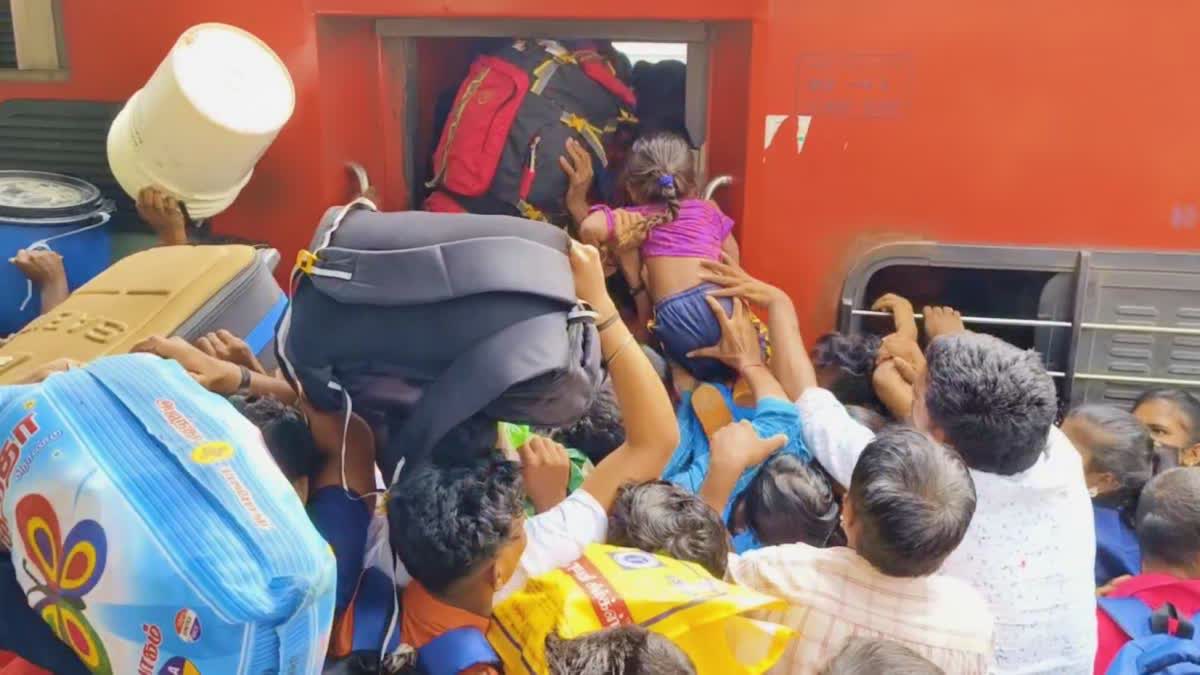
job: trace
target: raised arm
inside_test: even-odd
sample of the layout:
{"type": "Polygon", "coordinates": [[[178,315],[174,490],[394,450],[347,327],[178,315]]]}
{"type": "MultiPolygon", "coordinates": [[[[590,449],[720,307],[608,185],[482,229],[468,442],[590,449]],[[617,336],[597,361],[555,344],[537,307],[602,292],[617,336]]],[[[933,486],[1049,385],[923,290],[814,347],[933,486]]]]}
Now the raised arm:
{"type": "Polygon", "coordinates": [[[208,390],[221,395],[228,396],[241,392],[262,396],[270,396],[286,404],[295,404],[298,398],[297,394],[286,381],[260,373],[256,373],[242,366],[210,356],[181,338],[177,337],[168,338],[153,336],[134,346],[133,352],[148,353],[176,361],[187,371],[189,375],[208,390]]]}
{"type": "Polygon", "coordinates": [[[614,391],[626,430],[626,442],[601,462],[586,478],[580,489],[586,491],[606,510],[610,508],[621,485],[653,479],[659,476],[679,441],[679,433],[671,403],[663,383],[629,331],[619,319],[615,305],[607,294],[599,252],[593,247],[574,243],[570,253],[577,295],[592,306],[599,314],[601,350],[613,382],[614,391]]]}
{"type": "Polygon", "coordinates": [[[760,438],[750,421],[742,421],[724,427],[716,432],[710,441],[711,453],[711,466],[699,492],[702,499],[719,514],[724,512],[739,478],[746,469],[760,464],[786,445],[788,438],[781,434],[766,439],[760,438]]]}
{"type": "Polygon", "coordinates": [[[22,249],[9,261],[40,290],[41,313],[45,314],[66,300],[70,293],[62,257],[58,253],[46,249],[28,250],[22,249]]]}
{"type": "Polygon", "coordinates": [[[872,305],[872,310],[890,312],[893,316],[895,334],[915,342],[919,336],[912,304],[909,300],[896,294],[889,293],[882,296],[872,305]]]}
{"type": "Polygon", "coordinates": [[[772,357],[769,364],[771,371],[782,386],[788,399],[797,400],[805,390],[817,387],[816,373],[803,343],[795,309],[789,297],[780,289],[754,278],[727,258],[725,263],[707,262],[703,264],[701,279],[724,287],[712,294],[717,297],[740,297],[755,306],[762,308],[768,312],[768,331],[772,345],[772,357]]]}

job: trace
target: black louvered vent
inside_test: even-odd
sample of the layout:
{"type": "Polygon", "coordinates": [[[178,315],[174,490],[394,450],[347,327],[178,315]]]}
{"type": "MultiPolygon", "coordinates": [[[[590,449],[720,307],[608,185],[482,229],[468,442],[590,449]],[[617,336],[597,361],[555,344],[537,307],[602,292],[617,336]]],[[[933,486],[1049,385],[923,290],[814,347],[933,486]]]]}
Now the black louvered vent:
{"type": "Polygon", "coordinates": [[[55,172],[81,178],[98,186],[107,197],[117,202],[119,214],[133,212],[132,203],[116,183],[107,160],[106,143],[108,129],[123,104],[82,101],[14,100],[0,103],[0,169],[55,172]]]}
{"type": "Polygon", "coordinates": [[[0,2],[0,69],[13,69],[17,68],[16,48],[11,9],[9,2],[0,2]]]}

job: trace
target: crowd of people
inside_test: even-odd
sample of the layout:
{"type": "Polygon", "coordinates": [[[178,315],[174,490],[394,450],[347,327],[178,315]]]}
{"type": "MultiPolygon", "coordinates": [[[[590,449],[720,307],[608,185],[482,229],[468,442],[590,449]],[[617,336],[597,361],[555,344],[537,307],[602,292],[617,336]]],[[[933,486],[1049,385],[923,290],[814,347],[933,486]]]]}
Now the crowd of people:
{"type": "MultiPolygon", "coordinates": [[[[466,628],[486,633],[493,609],[533,579],[576,561],[591,544],[608,543],[695,563],[708,574],[783,601],[755,616],[796,631],[774,673],[1105,673],[1137,638],[1105,600],[1137,599],[1152,613],[1170,607],[1169,634],[1190,637],[1200,604],[1200,469],[1200,400],[1183,390],[1148,391],[1129,410],[1092,403],[1061,414],[1056,388],[1039,355],[966,328],[953,308],[925,307],[923,336],[908,300],[892,294],[877,299],[874,308],[892,313],[896,329],[887,336],[828,334],[807,351],[790,297],[741,268],[732,220],[699,194],[701,183],[686,139],[655,133],[634,143],[624,169],[627,208],[575,203],[577,241],[569,252],[577,296],[594,310],[608,381],[585,417],[567,428],[535,429],[501,422],[500,445],[409,468],[380,496],[373,429],[357,416],[345,429],[341,415],[315,409],[277,373],[267,371],[239,338],[223,330],[194,341],[153,336],[136,349],[178,362],[201,385],[224,396],[261,429],[266,445],[337,557],[337,614],[330,651],[330,672],[391,672],[422,668],[410,658],[442,636],[466,628]],[[363,577],[382,549],[401,563],[387,592],[400,598],[399,648],[376,662],[352,648],[356,605],[371,601],[363,577]]],[[[628,625],[569,639],[551,635],[544,648],[552,673],[620,674],[705,672],[678,644],[644,626],[628,625]]],[[[79,670],[70,653],[15,617],[8,603],[1,646],[59,674],[79,670]]],[[[52,251],[22,252],[12,261],[41,287],[44,311],[65,298],[61,261],[52,251]]],[[[166,244],[186,243],[186,213],[175,200],[149,189],[138,207],[166,244]]],[[[590,161],[574,152],[562,162],[576,186],[591,182],[590,161]]],[[[467,663],[460,672],[497,673],[497,664],[467,663]]]]}

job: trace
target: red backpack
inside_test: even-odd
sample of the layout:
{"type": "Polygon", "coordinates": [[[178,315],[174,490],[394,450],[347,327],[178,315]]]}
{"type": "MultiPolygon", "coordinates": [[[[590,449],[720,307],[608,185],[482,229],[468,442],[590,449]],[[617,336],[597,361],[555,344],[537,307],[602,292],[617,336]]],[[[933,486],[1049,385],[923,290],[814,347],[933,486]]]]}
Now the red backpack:
{"type": "Polygon", "coordinates": [[[559,157],[566,156],[566,140],[573,137],[591,151],[593,165],[607,166],[605,142],[621,123],[637,123],[632,111],[636,102],[633,92],[617,76],[608,61],[594,50],[569,51],[552,41],[518,40],[506,48],[475,59],[455,98],[434,155],[432,180],[425,186],[434,190],[424,205],[427,210],[512,215],[564,225],[567,214],[563,201],[569,180],[559,165],[559,157]]]}

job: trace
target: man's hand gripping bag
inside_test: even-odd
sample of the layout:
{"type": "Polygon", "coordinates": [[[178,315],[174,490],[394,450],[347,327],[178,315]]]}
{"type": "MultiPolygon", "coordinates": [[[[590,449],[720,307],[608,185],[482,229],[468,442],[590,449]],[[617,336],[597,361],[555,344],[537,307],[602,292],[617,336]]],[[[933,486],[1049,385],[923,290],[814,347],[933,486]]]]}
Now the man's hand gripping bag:
{"type": "Polygon", "coordinates": [[[106,357],[84,368],[50,376],[42,385],[0,387],[0,506],[0,542],[11,549],[18,579],[33,609],[94,673],[201,674],[315,673],[321,669],[334,609],[335,564],[330,549],[310,523],[296,493],[272,461],[257,429],[223,399],[201,388],[176,364],[147,355],[106,357]]]}
{"type": "Polygon", "coordinates": [[[496,446],[496,420],[556,427],[576,421],[590,406],[601,379],[599,340],[592,313],[578,305],[568,256],[569,237],[554,226],[513,217],[419,212],[377,213],[368,200],[360,201],[328,211],[308,251],[302,251],[292,277],[292,303],[279,325],[276,344],[285,375],[301,387],[311,404],[328,411],[362,411],[386,440],[378,460],[385,476],[394,481],[402,462],[425,461],[450,452],[468,452],[496,446]]]}
{"type": "Polygon", "coordinates": [[[794,632],[787,627],[746,617],[756,611],[777,609],[784,604],[779,600],[717,579],[698,565],[635,550],[593,544],[579,560],[528,582],[524,588],[494,608],[487,638],[503,662],[505,675],[549,675],[544,641],[552,632],[567,640],[616,626],[638,624],[669,639],[689,656],[699,675],[760,675],[777,663],[794,632]]]}

